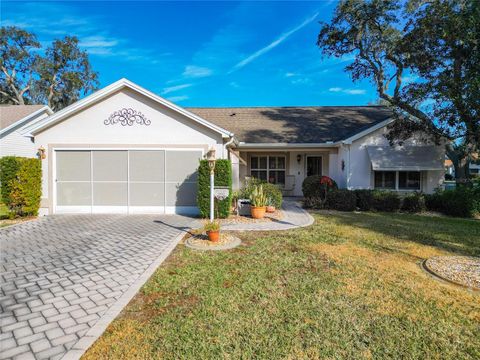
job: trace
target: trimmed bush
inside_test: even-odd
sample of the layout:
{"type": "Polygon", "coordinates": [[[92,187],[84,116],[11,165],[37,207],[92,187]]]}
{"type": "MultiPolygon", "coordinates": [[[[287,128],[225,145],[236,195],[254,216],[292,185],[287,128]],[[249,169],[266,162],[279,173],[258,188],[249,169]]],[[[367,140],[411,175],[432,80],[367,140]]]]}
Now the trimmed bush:
{"type": "Polygon", "coordinates": [[[373,207],[373,192],[374,191],[365,189],[366,190],[360,189],[362,190],[354,190],[354,192],[356,196],[356,204],[357,208],[361,211],[370,211],[373,207]]]}
{"type": "Polygon", "coordinates": [[[34,158],[10,157],[5,157],[0,159],[0,164],[2,191],[2,200],[8,208],[12,216],[36,216],[40,207],[41,193],[41,160],[34,158]]]}
{"type": "Polygon", "coordinates": [[[426,210],[425,198],[423,194],[419,193],[414,193],[412,194],[406,195],[403,199],[402,207],[402,211],[408,212],[411,213],[415,213],[422,212],[426,210]]]}
{"type": "Polygon", "coordinates": [[[439,211],[447,215],[458,217],[474,217],[475,215],[480,213],[480,190],[466,187],[459,187],[454,190],[447,190],[441,193],[441,207],[439,211]]]}
{"type": "Polygon", "coordinates": [[[442,191],[440,190],[436,190],[435,193],[431,194],[425,194],[425,201],[426,209],[430,211],[435,211],[442,212],[443,206],[442,191]]]}
{"type": "Polygon", "coordinates": [[[314,176],[309,176],[305,178],[302,184],[302,191],[305,198],[320,198],[325,199],[327,192],[338,189],[338,187],[335,181],[329,177],[325,176],[313,175],[314,176]]]}
{"type": "Polygon", "coordinates": [[[9,207],[13,213],[19,216],[37,216],[40,205],[41,195],[41,163],[40,159],[29,158],[27,159],[22,159],[15,179],[11,181],[11,190],[9,207]]]}
{"type": "Polygon", "coordinates": [[[258,179],[253,178],[246,182],[245,184],[239,192],[239,198],[244,199],[249,199],[254,188],[259,185],[262,185],[264,194],[270,199],[272,203],[278,210],[281,206],[283,201],[283,197],[282,193],[280,189],[277,185],[263,181],[258,179]]]}
{"type": "MultiPolygon", "coordinates": [[[[232,198],[232,177],[231,162],[226,159],[220,159],[216,161],[215,170],[215,186],[226,187],[229,189],[229,196],[225,199],[221,201],[215,200],[215,217],[225,218],[229,216],[230,214],[232,198]]],[[[201,216],[205,218],[209,217],[210,209],[210,171],[207,160],[201,160],[198,169],[198,180],[197,203],[201,216]]]]}
{"type": "Polygon", "coordinates": [[[12,185],[12,181],[16,178],[18,172],[21,165],[21,161],[26,158],[11,156],[8,156],[0,158],[0,173],[1,195],[1,199],[4,204],[8,206],[11,201],[10,197],[12,185]]]}
{"type": "Polygon", "coordinates": [[[401,200],[398,194],[394,192],[388,191],[382,191],[374,190],[373,193],[373,197],[372,208],[377,211],[394,212],[400,210],[401,200]]]}
{"type": "Polygon", "coordinates": [[[324,200],[320,198],[313,197],[303,198],[303,207],[309,209],[324,209],[326,208],[326,204],[324,200]]]}
{"type": "Polygon", "coordinates": [[[356,211],[356,205],[357,199],[355,193],[352,191],[344,189],[340,189],[329,192],[326,201],[326,208],[330,209],[342,211],[356,211]]]}

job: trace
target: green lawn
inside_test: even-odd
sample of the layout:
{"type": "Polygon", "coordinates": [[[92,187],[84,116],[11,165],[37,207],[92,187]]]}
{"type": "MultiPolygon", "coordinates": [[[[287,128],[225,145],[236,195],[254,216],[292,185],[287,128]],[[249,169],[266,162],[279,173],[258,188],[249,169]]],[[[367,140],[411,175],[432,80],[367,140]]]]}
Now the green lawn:
{"type": "Polygon", "coordinates": [[[419,267],[419,262],[430,256],[455,253],[480,256],[480,221],[398,214],[321,212],[314,214],[316,221],[312,227],[284,232],[247,233],[240,234],[245,246],[226,252],[195,252],[180,245],[84,357],[88,359],[125,358],[204,359],[315,359],[319,358],[446,359],[480,359],[480,295],[434,280],[419,267]]]}

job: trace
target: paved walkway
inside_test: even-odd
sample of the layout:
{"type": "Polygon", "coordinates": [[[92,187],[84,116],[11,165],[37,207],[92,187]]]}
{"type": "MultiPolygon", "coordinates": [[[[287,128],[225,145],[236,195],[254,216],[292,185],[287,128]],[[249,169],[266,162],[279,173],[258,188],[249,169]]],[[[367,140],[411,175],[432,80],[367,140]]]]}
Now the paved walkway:
{"type": "Polygon", "coordinates": [[[301,203],[297,200],[293,199],[284,199],[282,206],[283,214],[283,219],[256,223],[242,223],[223,225],[222,230],[245,231],[264,231],[287,230],[311,225],[314,221],[313,217],[301,207],[301,203]]]}
{"type": "Polygon", "coordinates": [[[0,260],[0,359],[15,358],[27,359],[66,358],[78,358],[95,340],[135,294],[176,245],[187,228],[200,226],[195,220],[181,216],[119,215],[66,215],[46,217],[0,230],[1,255],[0,260]]]}

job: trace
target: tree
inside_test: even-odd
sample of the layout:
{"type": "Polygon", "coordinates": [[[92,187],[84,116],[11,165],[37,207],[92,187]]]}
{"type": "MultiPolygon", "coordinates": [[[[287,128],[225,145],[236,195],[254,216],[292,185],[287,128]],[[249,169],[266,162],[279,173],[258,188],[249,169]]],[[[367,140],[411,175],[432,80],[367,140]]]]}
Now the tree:
{"type": "Polygon", "coordinates": [[[92,70],[86,51],[82,51],[78,45],[79,40],[75,37],[66,36],[63,40],[55,40],[49,48],[47,48],[45,56],[39,59],[37,63],[37,71],[39,75],[39,79],[35,85],[35,95],[37,99],[47,103],[52,110],[59,110],[78,100],[82,94],[84,95],[96,89],[98,85],[98,74],[92,70]]]}
{"type": "Polygon", "coordinates": [[[1,103],[5,103],[22,105],[28,102],[28,96],[34,80],[34,68],[39,56],[35,52],[36,49],[40,48],[40,44],[34,35],[18,28],[10,26],[0,28],[0,97],[1,103]]]}
{"type": "Polygon", "coordinates": [[[52,110],[59,110],[78,100],[80,96],[96,89],[98,85],[98,73],[93,71],[86,52],[80,49],[78,38],[70,36],[60,39],[54,40],[51,46],[46,49],[42,55],[39,51],[40,45],[35,36],[27,31],[14,27],[1,27],[0,32],[0,99],[1,103],[17,104],[21,105],[31,103],[44,103],[49,105],[52,110]]]}
{"type": "MultiPolygon", "coordinates": [[[[331,22],[322,24],[317,43],[324,55],[340,57],[349,54],[355,54],[355,60],[345,68],[351,75],[353,80],[369,79],[374,85],[380,98],[391,106],[397,119],[389,128],[388,138],[391,142],[407,140],[414,132],[438,143],[445,138],[463,146],[451,146],[450,150],[457,151],[457,166],[462,167],[468,166],[467,156],[480,149],[480,8],[478,0],[433,0],[429,1],[413,0],[404,3],[393,0],[343,0],[337,7],[331,22]]],[[[468,174],[460,168],[458,174],[468,174]]]]}

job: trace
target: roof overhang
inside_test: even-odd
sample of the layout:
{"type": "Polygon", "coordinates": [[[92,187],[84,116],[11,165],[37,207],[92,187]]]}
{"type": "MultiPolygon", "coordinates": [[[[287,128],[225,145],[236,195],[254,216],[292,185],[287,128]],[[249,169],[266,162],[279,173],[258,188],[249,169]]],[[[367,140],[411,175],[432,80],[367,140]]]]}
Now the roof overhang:
{"type": "Polygon", "coordinates": [[[49,106],[45,106],[41,108],[20,119],[6,127],[0,130],[0,135],[6,133],[12,129],[16,127],[21,126],[28,127],[40,121],[40,120],[29,123],[30,121],[35,119],[38,116],[44,113],[49,114],[47,115],[52,115],[53,113],[49,106]]]}
{"type": "Polygon", "coordinates": [[[249,143],[241,142],[237,145],[239,149],[289,149],[312,148],[325,148],[338,147],[340,144],[340,142],[313,143],[249,143]]]}
{"type": "Polygon", "coordinates": [[[367,146],[367,150],[373,170],[380,171],[398,171],[400,170],[407,171],[444,170],[444,157],[443,148],[436,146],[414,146],[392,147],[388,145],[384,146],[367,146]]]}
{"type": "Polygon", "coordinates": [[[145,96],[169,109],[181,114],[194,121],[222,135],[223,138],[232,138],[234,134],[216,125],[157,95],[124,78],[123,78],[108,86],[74,103],[50,116],[46,119],[29,128],[29,132],[34,135],[37,134],[47,128],[53,126],[68,117],[95,103],[124,88],[127,88],[145,96]]]}

